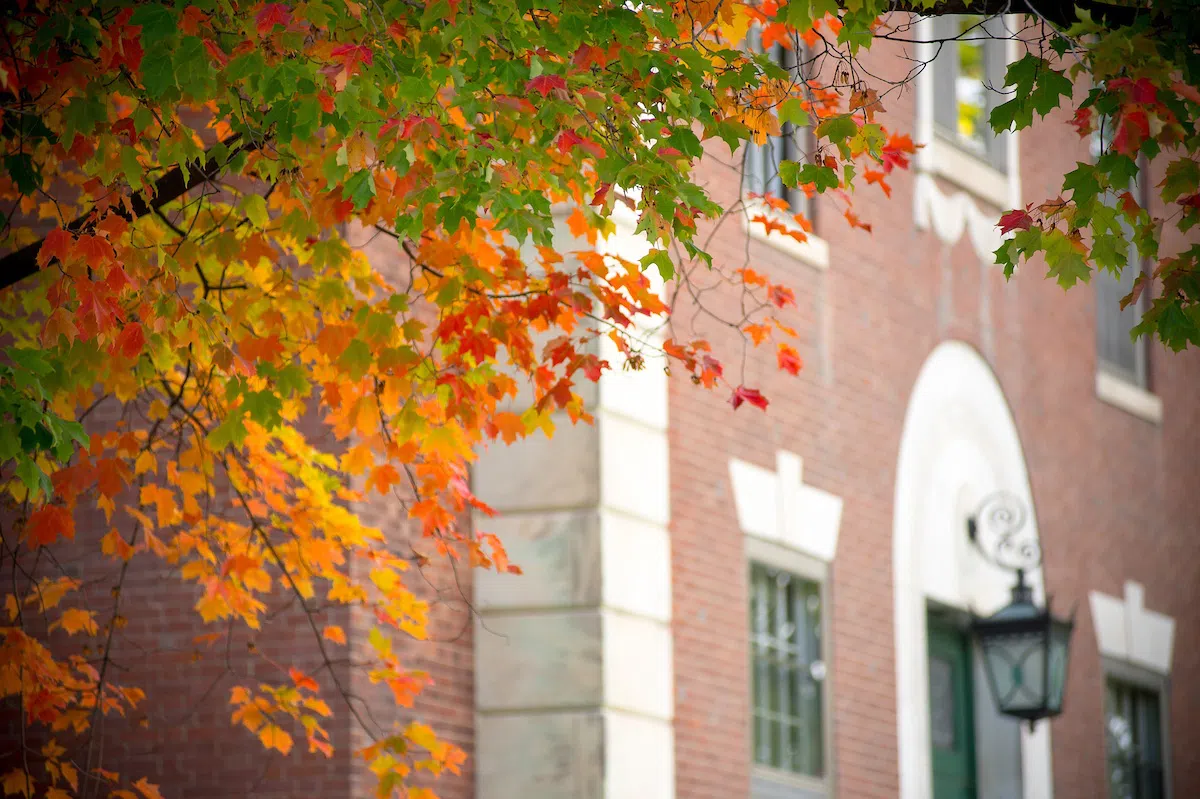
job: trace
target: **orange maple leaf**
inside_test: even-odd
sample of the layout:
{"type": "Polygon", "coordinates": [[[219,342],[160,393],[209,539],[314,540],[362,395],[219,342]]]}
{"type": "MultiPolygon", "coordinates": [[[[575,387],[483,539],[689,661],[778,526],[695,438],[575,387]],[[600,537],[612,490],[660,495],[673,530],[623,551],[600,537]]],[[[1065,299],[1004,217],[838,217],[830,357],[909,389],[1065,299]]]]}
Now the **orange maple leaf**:
{"type": "Polygon", "coordinates": [[[74,539],[75,529],[74,519],[71,512],[64,506],[55,504],[48,504],[34,511],[30,516],[26,524],[26,537],[31,546],[45,546],[53,543],[61,536],[70,539],[74,539]]]}

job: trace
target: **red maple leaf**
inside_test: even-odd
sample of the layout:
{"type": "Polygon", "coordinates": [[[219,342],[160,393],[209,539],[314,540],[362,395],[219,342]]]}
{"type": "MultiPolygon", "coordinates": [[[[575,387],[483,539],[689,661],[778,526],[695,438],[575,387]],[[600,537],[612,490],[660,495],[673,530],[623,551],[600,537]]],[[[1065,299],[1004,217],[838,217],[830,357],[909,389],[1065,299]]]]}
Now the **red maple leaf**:
{"type": "Polygon", "coordinates": [[[1026,210],[1016,209],[1002,216],[997,225],[1003,235],[1015,229],[1028,230],[1032,227],[1032,217],[1026,210]]]}
{"type": "Polygon", "coordinates": [[[593,206],[601,206],[603,205],[612,186],[612,183],[602,183],[598,188],[589,204],[593,206]]]}
{"type": "Polygon", "coordinates": [[[566,90],[567,86],[565,79],[559,75],[555,75],[543,74],[528,81],[525,87],[527,92],[532,92],[536,91],[544,97],[548,96],[550,92],[556,89],[566,90]]]}
{"type": "Polygon", "coordinates": [[[1131,109],[1127,106],[1125,112],[1121,114],[1117,126],[1117,131],[1112,143],[1112,147],[1116,152],[1127,155],[1135,155],[1142,143],[1150,135],[1149,120],[1145,111],[1138,109],[1131,109]]]}
{"type": "Polygon", "coordinates": [[[889,174],[894,167],[908,168],[909,164],[908,156],[915,152],[915,146],[910,136],[893,134],[883,148],[881,153],[884,172],[889,174]]]}
{"type": "Polygon", "coordinates": [[[565,154],[569,153],[575,146],[582,142],[582,138],[573,130],[563,130],[556,139],[556,147],[560,153],[565,154]]]}
{"type": "Polygon", "coordinates": [[[204,39],[203,44],[210,57],[223,67],[228,64],[229,58],[220,48],[216,43],[209,39],[204,39]]]}
{"type": "Polygon", "coordinates": [[[1092,119],[1093,113],[1091,108],[1081,108],[1076,110],[1074,117],[1069,123],[1073,126],[1081,137],[1088,135],[1093,129],[1092,119]]]}
{"type": "Polygon", "coordinates": [[[141,324],[134,322],[124,326],[113,344],[112,351],[130,359],[137,358],[143,351],[145,344],[145,334],[141,324]]]}
{"type": "Polygon", "coordinates": [[[50,231],[44,239],[37,258],[39,265],[44,268],[52,258],[57,258],[60,263],[65,263],[74,243],[73,236],[61,227],[50,231]]]}
{"type": "Polygon", "coordinates": [[[1142,77],[1135,82],[1132,93],[1133,101],[1142,104],[1152,105],[1157,103],[1157,88],[1148,78],[1142,77]]]}
{"type": "Polygon", "coordinates": [[[744,402],[748,402],[752,405],[766,411],[768,404],[768,400],[756,389],[752,389],[742,386],[738,386],[734,391],[730,399],[730,403],[735,410],[741,406],[744,402]]]}
{"type": "Polygon", "coordinates": [[[61,536],[73,539],[75,531],[74,519],[70,511],[62,505],[46,505],[32,512],[26,524],[26,533],[28,541],[31,546],[40,546],[52,544],[57,538],[61,536]]]}
{"type": "Polygon", "coordinates": [[[777,352],[777,361],[779,368],[796,376],[803,367],[803,362],[798,353],[794,348],[784,343],[780,343],[777,352]]]}
{"type": "Polygon", "coordinates": [[[795,305],[795,296],[793,290],[784,286],[772,285],[768,293],[769,298],[772,303],[781,309],[786,307],[795,305]]]}
{"type": "Polygon", "coordinates": [[[885,181],[886,176],[885,172],[873,170],[868,168],[864,172],[864,178],[868,184],[878,184],[886,196],[890,198],[891,194],[891,186],[885,181]]]}
{"type": "Polygon", "coordinates": [[[373,62],[373,51],[365,45],[352,45],[348,44],[337,47],[331,51],[331,57],[339,60],[350,76],[358,72],[360,65],[371,66],[373,62]]]}
{"type": "Polygon", "coordinates": [[[265,5],[256,16],[256,30],[260,36],[265,36],[273,31],[275,24],[287,28],[291,19],[291,11],[286,5],[279,3],[271,3],[265,5]]]}

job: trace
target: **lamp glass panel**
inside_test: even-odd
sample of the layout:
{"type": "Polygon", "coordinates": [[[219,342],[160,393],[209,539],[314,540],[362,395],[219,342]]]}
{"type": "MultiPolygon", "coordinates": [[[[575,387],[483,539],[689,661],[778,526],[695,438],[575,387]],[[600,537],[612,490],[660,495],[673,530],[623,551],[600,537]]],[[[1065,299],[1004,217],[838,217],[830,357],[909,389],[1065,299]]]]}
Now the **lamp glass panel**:
{"type": "Polygon", "coordinates": [[[1056,712],[1061,710],[1064,696],[1071,630],[1070,625],[1056,621],[1052,625],[1049,643],[1048,683],[1047,709],[1056,712]]]}
{"type": "Polygon", "coordinates": [[[997,704],[1002,711],[1019,711],[1036,709],[1044,706],[1046,698],[1046,635],[1036,631],[1019,634],[990,633],[981,641],[986,665],[995,690],[997,704]]]}

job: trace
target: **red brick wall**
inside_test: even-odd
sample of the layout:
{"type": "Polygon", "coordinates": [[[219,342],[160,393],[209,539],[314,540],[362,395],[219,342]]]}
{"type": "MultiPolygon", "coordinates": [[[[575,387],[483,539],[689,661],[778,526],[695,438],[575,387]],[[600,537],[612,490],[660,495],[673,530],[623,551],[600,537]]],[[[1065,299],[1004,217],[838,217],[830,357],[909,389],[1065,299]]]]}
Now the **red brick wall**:
{"type": "MultiPolygon", "coordinates": [[[[1056,797],[1105,796],[1102,682],[1086,592],[1093,589],[1120,596],[1126,578],[1144,583],[1148,608],[1175,616],[1177,627],[1171,702],[1175,796],[1200,795],[1200,758],[1190,744],[1200,733],[1200,546],[1196,541],[1200,504],[1200,353],[1171,354],[1156,345],[1151,361],[1155,390],[1164,402],[1164,424],[1154,426],[1095,399],[1094,290],[1084,285],[1065,293],[1032,264],[1008,283],[996,267],[980,262],[965,238],[951,247],[913,226],[912,175],[895,174],[891,201],[866,186],[855,196],[858,214],[874,225],[874,235],[851,231],[826,199],[819,202],[817,232],[830,242],[831,267],[824,273],[756,241],[748,245],[735,220],[724,223],[713,248],[717,261],[754,268],[795,288],[799,307],[793,315],[806,368],[798,379],[777,372],[771,350],[754,351],[745,364],[744,382],[762,389],[772,402],[766,415],[748,406],[732,414],[724,395],[703,393],[681,378],[672,381],[670,410],[677,773],[679,799],[746,796],[750,761],[746,570],[728,475],[728,459],[734,456],[773,469],[776,449],[789,449],[804,457],[804,482],[842,496],[845,505],[831,581],[834,778],[839,797],[895,797],[898,791],[891,540],[894,484],[904,412],[919,369],[938,342],[955,338],[975,346],[996,372],[1016,420],[1025,452],[1046,559],[1046,580],[1058,608],[1078,608],[1065,714],[1052,727],[1056,797]]],[[[1061,114],[1021,137],[1022,190],[1025,202],[1056,196],[1063,171],[1087,153],[1061,114]]],[[[737,198],[736,160],[721,146],[703,173],[711,190],[726,206],[737,198]]],[[[888,125],[912,130],[914,92],[887,99],[888,125]]],[[[722,353],[737,353],[740,342],[718,324],[701,322],[697,329],[722,353]]],[[[708,297],[715,309],[734,313],[730,298],[708,297]]],[[[735,356],[724,371],[736,376],[742,366],[735,356]]]]}

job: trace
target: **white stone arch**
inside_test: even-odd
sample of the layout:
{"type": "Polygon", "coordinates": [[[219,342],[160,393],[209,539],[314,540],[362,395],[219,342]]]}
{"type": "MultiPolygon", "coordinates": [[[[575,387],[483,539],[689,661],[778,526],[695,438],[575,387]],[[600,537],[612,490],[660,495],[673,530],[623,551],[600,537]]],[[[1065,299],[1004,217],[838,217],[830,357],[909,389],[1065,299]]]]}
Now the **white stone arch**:
{"type": "MultiPolygon", "coordinates": [[[[894,504],[893,563],[900,799],[931,799],[932,787],[926,623],[926,609],[929,602],[983,614],[991,613],[1008,602],[1014,575],[990,565],[971,546],[965,531],[966,518],[985,496],[1000,489],[1013,493],[1028,505],[1033,536],[1037,536],[1037,520],[1019,436],[1002,391],[989,366],[973,348],[959,341],[941,343],[926,360],[910,396],[900,446],[894,504]]],[[[1041,722],[1033,733],[1023,724],[1020,757],[1024,799],[1052,799],[1049,725],[1041,722]]],[[[1039,601],[1045,601],[1040,568],[1029,576],[1039,601]]]]}

